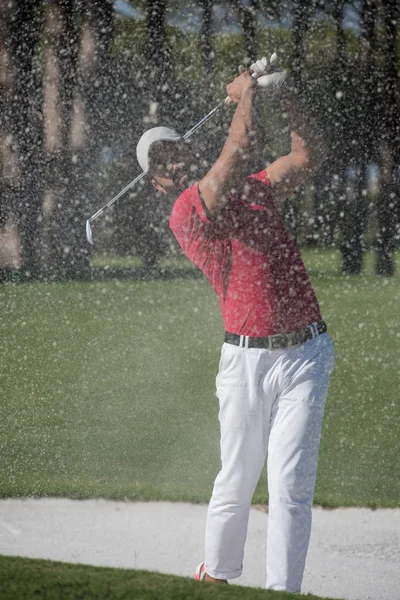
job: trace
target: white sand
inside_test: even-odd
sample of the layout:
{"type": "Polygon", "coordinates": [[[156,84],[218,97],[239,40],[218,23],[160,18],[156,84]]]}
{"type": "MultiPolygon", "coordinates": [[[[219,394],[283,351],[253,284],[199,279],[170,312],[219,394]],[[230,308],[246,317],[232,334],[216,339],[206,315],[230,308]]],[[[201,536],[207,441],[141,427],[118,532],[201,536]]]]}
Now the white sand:
{"type": "MultiPolygon", "coordinates": [[[[152,570],[191,577],[196,566],[203,558],[203,547],[206,506],[177,503],[137,503],[96,500],[79,501],[52,498],[48,499],[0,499],[0,554],[48,559],[94,565],[152,570]]],[[[345,509],[326,510],[313,508],[313,530],[302,592],[352,600],[400,600],[400,509],[391,510],[345,509]]],[[[232,583],[263,587],[265,579],[265,539],[268,517],[264,511],[253,507],[251,512],[243,575],[232,583]]]]}

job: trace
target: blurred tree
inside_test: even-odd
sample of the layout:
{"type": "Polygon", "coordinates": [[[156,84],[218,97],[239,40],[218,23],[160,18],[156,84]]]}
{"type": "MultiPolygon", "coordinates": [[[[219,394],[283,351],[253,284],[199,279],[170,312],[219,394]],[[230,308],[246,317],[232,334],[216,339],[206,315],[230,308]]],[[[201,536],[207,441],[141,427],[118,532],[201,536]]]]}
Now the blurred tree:
{"type": "Polygon", "coordinates": [[[168,89],[168,85],[171,65],[170,56],[171,53],[167,43],[165,28],[165,24],[167,3],[159,0],[148,0],[147,5],[147,45],[146,49],[147,67],[147,71],[146,75],[151,83],[154,95],[154,99],[158,102],[165,101],[165,93],[168,89]]]}
{"type": "Polygon", "coordinates": [[[400,8],[397,0],[382,0],[382,18],[384,46],[383,53],[383,61],[381,66],[379,88],[380,104],[383,110],[379,130],[379,159],[381,174],[378,209],[377,261],[376,266],[377,274],[390,276],[394,274],[394,258],[393,254],[396,247],[396,241],[395,237],[400,215],[400,202],[397,175],[400,159],[400,94],[398,74],[400,69],[400,58],[397,53],[397,40],[399,24],[400,8]]]}
{"type": "Polygon", "coordinates": [[[259,3],[258,0],[249,0],[245,1],[241,0],[234,0],[233,5],[237,9],[244,37],[244,41],[247,60],[251,63],[255,61],[258,58],[257,53],[256,20],[256,12],[259,7],[259,3]]]}
{"type": "Polygon", "coordinates": [[[212,40],[212,4],[211,0],[200,0],[200,4],[203,10],[201,31],[200,35],[202,55],[204,67],[204,85],[205,93],[207,96],[207,101],[210,101],[213,96],[214,89],[214,56],[212,40]]]}
{"type": "MultiPolygon", "coordinates": [[[[373,0],[365,0],[357,4],[361,27],[357,44],[349,44],[349,35],[345,34],[343,12],[346,3],[342,0],[335,0],[333,15],[336,22],[336,56],[332,67],[327,70],[326,96],[335,98],[335,102],[326,105],[331,113],[330,121],[332,149],[330,158],[317,178],[317,192],[316,221],[330,222],[332,226],[336,220],[334,211],[329,214],[329,206],[336,202],[343,272],[349,274],[361,274],[365,247],[365,232],[368,214],[367,179],[371,161],[380,163],[381,181],[378,205],[377,272],[389,275],[393,273],[393,252],[396,246],[396,214],[398,210],[398,191],[396,187],[396,172],[398,167],[399,111],[397,87],[399,83],[395,47],[398,28],[398,4],[394,2],[377,2],[373,0]]],[[[330,227],[327,242],[334,242],[334,227],[330,227]]]]}
{"type": "MultiPolygon", "coordinates": [[[[367,113],[368,105],[366,99],[369,93],[366,68],[370,68],[371,50],[374,41],[372,28],[363,27],[362,36],[356,52],[352,53],[345,49],[343,13],[345,3],[341,0],[337,0],[335,16],[337,21],[337,73],[335,79],[339,113],[334,117],[338,118],[340,138],[336,160],[338,165],[339,187],[339,227],[341,234],[340,247],[342,263],[342,272],[346,274],[361,274],[365,249],[365,241],[364,237],[367,213],[366,180],[366,170],[371,156],[365,143],[369,132],[369,126],[367,113]],[[367,50],[365,57],[364,46],[367,50]]],[[[364,11],[362,16],[366,19],[368,14],[364,11]]]]}
{"type": "MultiPolygon", "coordinates": [[[[142,75],[143,81],[140,92],[144,97],[147,104],[147,115],[141,115],[147,122],[147,127],[158,125],[164,114],[168,114],[174,110],[174,99],[176,92],[176,88],[171,71],[171,52],[166,35],[166,17],[167,3],[157,0],[148,0],[146,4],[146,29],[147,35],[145,55],[146,59],[142,75]]],[[[146,266],[151,267],[155,264],[161,252],[161,241],[157,233],[157,228],[160,218],[160,214],[148,200],[151,190],[149,182],[142,182],[145,184],[137,190],[133,190],[132,197],[134,201],[131,207],[121,208],[120,214],[129,211],[129,221],[131,225],[131,229],[121,236],[118,245],[121,249],[122,244],[130,250],[134,247],[141,256],[146,266]]],[[[139,133],[139,138],[146,126],[139,133]]]]}
{"type": "Polygon", "coordinates": [[[302,88],[306,71],[305,67],[307,58],[306,45],[306,40],[307,34],[310,28],[312,16],[315,10],[315,6],[307,0],[294,0],[293,5],[293,24],[291,42],[290,62],[291,70],[293,76],[300,89],[302,88]]]}
{"type": "MultiPolygon", "coordinates": [[[[290,49],[290,69],[295,84],[303,96],[307,96],[304,89],[305,82],[306,66],[307,55],[306,48],[306,38],[311,23],[312,13],[316,8],[306,0],[294,0],[293,5],[293,24],[290,49]]],[[[283,216],[295,240],[297,241],[301,220],[301,199],[304,198],[304,189],[299,189],[290,197],[285,200],[283,204],[283,216]]],[[[306,102],[310,105],[310,101],[306,102]]]]}
{"type": "Polygon", "coordinates": [[[48,208],[47,265],[59,277],[78,277],[84,275],[89,265],[89,255],[84,233],[85,218],[88,214],[88,206],[97,176],[100,150],[97,146],[98,140],[93,133],[105,117],[102,111],[106,109],[103,104],[104,92],[108,82],[106,65],[111,37],[112,17],[112,0],[90,0],[83,2],[76,0],[50,0],[47,6],[46,17],[47,42],[45,48],[44,63],[45,73],[44,94],[46,146],[50,168],[47,183],[45,203],[48,208]]]}
{"type": "Polygon", "coordinates": [[[44,266],[58,276],[67,275],[75,266],[75,249],[73,245],[74,234],[71,228],[74,207],[70,205],[68,194],[71,175],[72,154],[71,149],[71,133],[73,114],[74,93],[76,88],[79,49],[79,8],[74,0],[49,0],[46,9],[46,32],[44,56],[44,109],[45,143],[48,167],[46,185],[45,205],[46,225],[44,243],[44,266]]]}
{"type": "MultiPolygon", "coordinates": [[[[366,174],[370,161],[379,162],[382,188],[378,203],[377,272],[392,275],[399,206],[396,178],[399,162],[399,62],[398,49],[399,6],[397,0],[332,0],[322,3],[299,0],[285,0],[279,4],[265,0],[232,0],[229,5],[236,13],[243,35],[217,37],[212,31],[213,2],[199,0],[203,17],[199,36],[190,36],[166,25],[168,10],[177,10],[181,4],[156,1],[141,2],[146,11],[146,23],[135,22],[125,42],[120,36],[112,52],[113,0],[11,0],[2,4],[0,19],[0,57],[2,170],[0,214],[3,223],[14,213],[21,241],[21,258],[25,269],[37,273],[41,263],[61,275],[76,276],[87,272],[89,256],[84,234],[84,219],[136,175],[135,142],[146,127],[162,123],[184,131],[208,111],[213,100],[214,47],[220,47],[226,71],[234,73],[238,65],[229,63],[229,57],[242,56],[242,40],[249,59],[257,58],[256,40],[261,37],[257,15],[291,24],[291,28],[264,32],[289,48],[287,62],[315,112],[324,118],[331,148],[330,156],[316,179],[314,205],[309,199],[311,188],[286,202],[286,211],[294,234],[315,223],[310,239],[314,243],[338,244],[338,233],[344,273],[361,273],[364,248],[364,231],[367,217],[366,174]],[[348,11],[351,4],[359,28],[349,29],[348,11]],[[123,155],[119,172],[112,176],[112,164],[123,155]],[[191,62],[189,45],[200,55],[191,62]],[[206,79],[199,74],[202,57],[206,79]]],[[[153,193],[148,183],[133,191],[130,200],[119,203],[103,220],[105,229],[112,220],[112,233],[104,229],[114,252],[142,254],[147,264],[153,264],[166,247],[159,234],[165,225],[165,205],[153,193]]],[[[197,137],[204,145],[205,168],[217,157],[221,142],[229,126],[231,111],[222,111],[197,137]]],[[[271,131],[263,134],[264,144],[281,151],[281,140],[273,140],[271,131]]],[[[262,124],[271,126],[271,114],[264,113],[262,124]]]]}
{"type": "Polygon", "coordinates": [[[3,61],[3,74],[4,96],[2,93],[2,131],[4,146],[2,172],[7,179],[2,191],[4,195],[1,203],[7,205],[7,214],[12,213],[17,222],[21,253],[20,259],[21,265],[32,273],[36,273],[40,264],[39,246],[37,242],[39,237],[43,197],[42,126],[41,91],[41,70],[38,58],[38,50],[42,32],[41,5],[34,0],[14,0],[3,4],[2,10],[1,31],[3,61]]]}
{"type": "Polygon", "coordinates": [[[15,71],[13,71],[13,65],[9,40],[9,27],[13,5],[8,3],[0,13],[0,143],[1,153],[0,172],[1,176],[0,183],[0,227],[3,228],[9,221],[11,214],[13,189],[16,185],[18,169],[16,146],[13,142],[12,127],[12,113],[11,105],[13,94],[13,85],[15,78],[15,71]]]}

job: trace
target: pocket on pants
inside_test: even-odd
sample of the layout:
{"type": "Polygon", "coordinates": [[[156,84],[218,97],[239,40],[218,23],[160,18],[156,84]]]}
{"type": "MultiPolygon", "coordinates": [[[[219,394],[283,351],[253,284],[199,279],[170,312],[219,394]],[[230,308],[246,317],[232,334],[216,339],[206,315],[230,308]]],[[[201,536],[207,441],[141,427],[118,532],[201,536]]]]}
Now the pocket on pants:
{"type": "Polygon", "coordinates": [[[232,349],[232,346],[228,346],[224,344],[221,350],[221,357],[220,359],[218,377],[219,375],[219,381],[232,379],[235,374],[235,355],[232,349]]]}
{"type": "Polygon", "coordinates": [[[330,377],[335,364],[335,349],[327,333],[322,336],[314,339],[295,349],[288,354],[288,358],[285,362],[284,377],[284,387],[282,395],[288,400],[292,401],[296,399],[304,403],[314,405],[320,403],[325,404],[330,377]]]}
{"type": "Polygon", "coordinates": [[[224,344],[221,351],[221,356],[219,366],[219,372],[217,376],[217,387],[222,386],[238,388],[248,388],[252,370],[254,367],[251,358],[246,350],[238,347],[227,344],[224,344]]]}
{"type": "Polygon", "coordinates": [[[258,360],[257,355],[252,355],[246,350],[234,346],[226,345],[222,351],[220,363],[220,370],[216,380],[217,386],[216,394],[219,400],[220,409],[219,414],[220,421],[236,429],[252,429],[257,426],[262,408],[261,396],[257,393],[258,387],[258,380],[256,376],[258,360]]]}
{"type": "Polygon", "coordinates": [[[261,411],[262,407],[259,398],[250,393],[248,389],[242,387],[228,386],[221,384],[217,389],[217,396],[219,400],[219,406],[220,408],[218,417],[221,424],[231,429],[246,431],[256,430],[259,426],[261,417],[261,411]]]}

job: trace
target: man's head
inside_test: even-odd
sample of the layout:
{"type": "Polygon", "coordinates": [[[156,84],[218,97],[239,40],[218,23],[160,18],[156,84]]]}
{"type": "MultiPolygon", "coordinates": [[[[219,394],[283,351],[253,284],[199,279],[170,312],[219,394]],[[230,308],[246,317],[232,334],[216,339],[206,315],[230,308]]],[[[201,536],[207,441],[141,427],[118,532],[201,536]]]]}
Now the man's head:
{"type": "Polygon", "coordinates": [[[171,192],[180,192],[188,186],[191,178],[196,171],[196,166],[195,151],[192,145],[183,139],[175,130],[163,127],[155,127],[145,132],[140,139],[137,148],[137,159],[144,172],[148,173],[151,176],[153,185],[159,190],[166,193],[171,192]]]}

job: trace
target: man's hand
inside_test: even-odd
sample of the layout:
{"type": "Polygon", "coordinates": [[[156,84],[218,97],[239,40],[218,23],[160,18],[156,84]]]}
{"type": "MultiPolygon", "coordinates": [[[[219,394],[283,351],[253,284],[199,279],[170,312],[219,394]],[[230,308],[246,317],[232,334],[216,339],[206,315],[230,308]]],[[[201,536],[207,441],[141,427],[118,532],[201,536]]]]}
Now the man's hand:
{"type": "Polygon", "coordinates": [[[232,102],[237,104],[240,100],[244,94],[248,93],[248,91],[252,89],[256,86],[256,82],[249,71],[245,71],[237,77],[228,85],[226,89],[228,96],[232,102]]]}
{"type": "Polygon", "coordinates": [[[280,97],[284,96],[285,84],[288,78],[288,72],[276,67],[276,62],[278,59],[276,54],[274,54],[269,61],[265,56],[251,65],[250,71],[257,80],[257,87],[263,92],[280,97]],[[270,60],[274,57],[276,57],[275,61],[270,60]]]}

